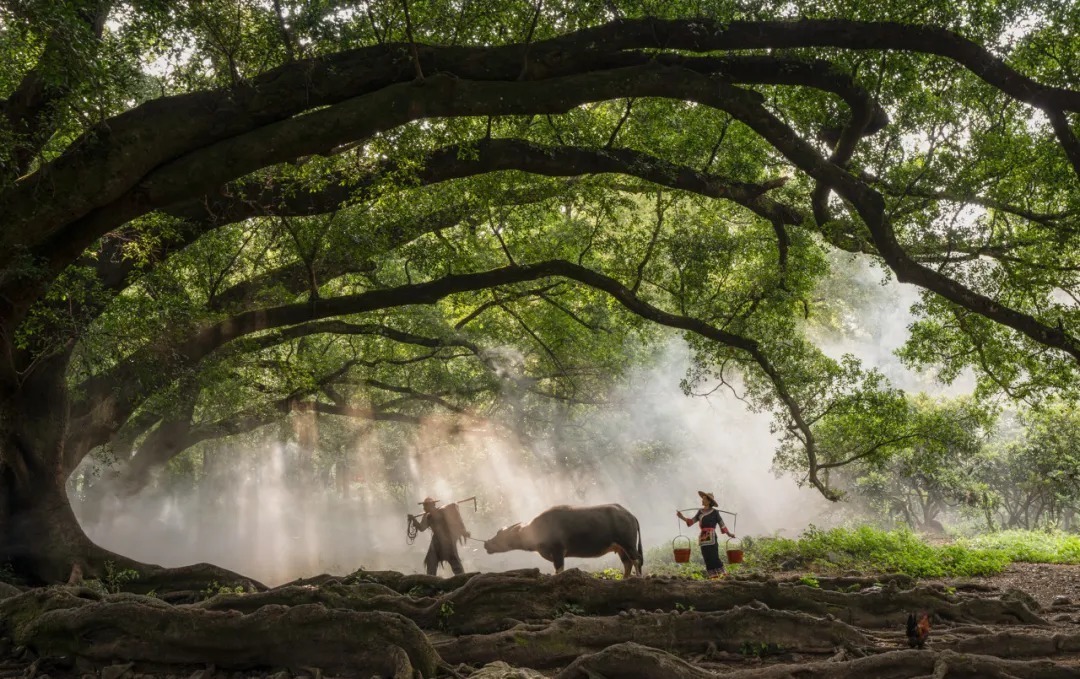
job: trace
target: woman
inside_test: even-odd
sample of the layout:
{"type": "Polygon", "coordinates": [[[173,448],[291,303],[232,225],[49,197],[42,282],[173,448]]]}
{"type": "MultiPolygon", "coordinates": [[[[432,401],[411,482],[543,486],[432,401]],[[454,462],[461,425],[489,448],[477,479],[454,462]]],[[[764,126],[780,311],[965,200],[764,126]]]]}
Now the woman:
{"type": "Polygon", "coordinates": [[[702,506],[692,518],[685,517],[681,511],[677,511],[678,518],[686,522],[687,526],[691,526],[696,522],[700,522],[699,546],[706,566],[708,579],[716,579],[722,577],[725,573],[724,565],[719,554],[719,547],[716,532],[718,530],[732,538],[736,537],[726,527],[717,509],[718,505],[712,493],[697,491],[702,500],[702,506]]]}

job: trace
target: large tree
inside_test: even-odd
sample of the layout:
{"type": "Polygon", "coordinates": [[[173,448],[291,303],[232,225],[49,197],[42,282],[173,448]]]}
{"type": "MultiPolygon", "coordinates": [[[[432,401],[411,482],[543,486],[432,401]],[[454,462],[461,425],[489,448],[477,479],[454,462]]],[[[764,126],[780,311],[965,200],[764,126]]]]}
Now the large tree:
{"type": "Polygon", "coordinates": [[[68,506],[64,481],[85,454],[133,426],[163,427],[184,415],[186,380],[241,339],[274,345],[273,332],[324,334],[312,324],[377,312],[391,329],[405,306],[487,302],[467,297],[492,288],[505,297],[565,281],[637,316],[690,333],[698,361],[691,382],[739,369],[756,404],[772,408],[805,455],[807,479],[828,493],[814,433],[833,402],[876,388],[877,376],[825,358],[801,333],[830,248],[869,255],[897,277],[925,289],[922,315],[905,355],[916,364],[938,366],[946,377],[972,366],[988,388],[1028,397],[1075,389],[1080,348],[1076,297],[1080,90],[1075,5],[851,3],[551,3],[481,2],[373,3],[360,10],[331,3],[26,1],[0,8],[5,69],[0,75],[0,268],[0,556],[40,580],[64,579],[74,563],[91,572],[112,556],[86,539],[68,506]],[[187,247],[215,238],[222,247],[202,250],[225,260],[191,258],[187,247]],[[544,207],[515,223],[508,205],[544,207]],[[166,392],[175,411],[145,407],[166,392]],[[847,380],[848,393],[829,392],[837,374],[847,380]],[[239,232],[248,244],[229,251],[239,232]]]}

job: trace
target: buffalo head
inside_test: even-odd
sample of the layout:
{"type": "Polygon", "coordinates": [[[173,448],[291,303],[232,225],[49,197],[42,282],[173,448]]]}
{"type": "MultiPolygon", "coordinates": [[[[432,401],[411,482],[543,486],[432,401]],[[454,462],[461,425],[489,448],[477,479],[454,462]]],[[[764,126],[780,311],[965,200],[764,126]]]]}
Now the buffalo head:
{"type": "Polygon", "coordinates": [[[519,541],[520,526],[520,522],[501,529],[489,540],[484,541],[484,547],[488,554],[504,552],[519,548],[520,540],[519,541]]]}

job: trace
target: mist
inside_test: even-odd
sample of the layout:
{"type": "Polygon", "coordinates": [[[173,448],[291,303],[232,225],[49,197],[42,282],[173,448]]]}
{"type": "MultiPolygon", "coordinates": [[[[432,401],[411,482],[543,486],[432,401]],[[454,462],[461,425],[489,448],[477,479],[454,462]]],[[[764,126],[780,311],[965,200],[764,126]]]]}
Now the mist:
{"type": "MultiPolygon", "coordinates": [[[[478,499],[459,507],[473,538],[490,538],[500,527],[530,519],[551,505],[620,503],[640,519],[644,548],[668,546],[678,534],[693,534],[675,519],[675,510],[699,506],[698,489],[715,493],[727,525],[739,536],[796,535],[810,524],[827,527],[839,521],[844,510],[791,476],[775,474],[771,465],[778,438],[770,432],[771,413],[754,413],[728,389],[719,389],[707,397],[684,395],[678,386],[689,365],[689,352],[683,340],[673,337],[651,364],[631,371],[607,396],[616,406],[586,420],[566,422],[577,440],[596,445],[573,454],[554,440],[521,445],[499,423],[474,415],[459,423],[436,417],[422,424],[394,461],[384,459],[387,443],[378,429],[358,423],[346,495],[334,492],[335,480],[297,477],[295,463],[310,452],[278,439],[247,448],[225,446],[214,452],[213,474],[189,487],[150,485],[136,496],[119,499],[111,494],[92,515],[74,501],[75,510],[89,536],[100,545],[142,561],[170,567],[207,561],[274,585],[322,573],[346,574],[359,568],[421,573],[431,533],[421,533],[410,546],[406,538],[406,514],[422,512],[419,504],[427,495],[446,503],[474,496],[478,499]]],[[[868,293],[858,315],[860,327],[816,337],[825,352],[837,357],[846,351],[883,370],[896,385],[910,390],[944,391],[929,377],[910,372],[891,353],[905,339],[917,290],[892,282],[881,285],[881,272],[857,259],[845,276],[868,293]]],[[[518,552],[488,555],[479,540],[471,540],[459,551],[467,572],[533,567],[552,573],[553,567],[534,553],[518,552]]],[[[567,567],[619,567],[617,556],[567,560],[567,567]]]]}

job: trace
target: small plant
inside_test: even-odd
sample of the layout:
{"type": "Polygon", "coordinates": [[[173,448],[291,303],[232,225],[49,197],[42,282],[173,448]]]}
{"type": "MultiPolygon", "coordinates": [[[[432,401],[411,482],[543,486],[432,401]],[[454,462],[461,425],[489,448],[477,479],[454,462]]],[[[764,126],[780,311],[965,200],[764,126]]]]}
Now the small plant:
{"type": "Polygon", "coordinates": [[[781,647],[775,644],[764,642],[758,642],[744,641],[740,648],[740,653],[746,657],[752,657],[763,658],[769,655],[778,653],[782,651],[781,647]]]}
{"type": "Polygon", "coordinates": [[[221,585],[216,581],[212,581],[205,589],[201,591],[202,597],[206,599],[219,595],[233,594],[240,595],[246,594],[242,585],[233,586],[221,585]]]}
{"type": "Polygon", "coordinates": [[[817,578],[811,575],[804,575],[799,579],[799,583],[803,585],[815,588],[820,588],[820,583],[817,578]]]}
{"type": "Polygon", "coordinates": [[[947,595],[955,595],[957,591],[956,587],[950,586],[945,586],[944,590],[947,595]]]}
{"type": "Polygon", "coordinates": [[[682,612],[687,612],[696,610],[694,605],[686,606],[680,602],[675,602],[675,610],[682,612]]]}
{"type": "Polygon", "coordinates": [[[622,580],[623,576],[622,571],[616,568],[607,568],[600,571],[593,572],[593,577],[606,580],[622,580]]]}
{"type": "Polygon", "coordinates": [[[138,579],[140,576],[138,572],[132,569],[117,569],[116,565],[111,561],[105,561],[105,575],[103,583],[108,593],[115,594],[120,592],[124,584],[138,579]]]}
{"type": "Polygon", "coordinates": [[[367,574],[364,567],[360,566],[356,571],[350,574],[343,579],[343,584],[350,585],[365,582],[377,582],[377,579],[367,574]]]}
{"type": "Polygon", "coordinates": [[[441,604],[437,615],[439,627],[443,629],[447,628],[450,620],[454,614],[454,606],[452,601],[446,601],[441,604]]]}
{"type": "Polygon", "coordinates": [[[562,603],[555,607],[555,617],[561,617],[564,615],[572,615],[581,616],[585,615],[585,609],[581,606],[577,604],[567,603],[562,603]]]}

